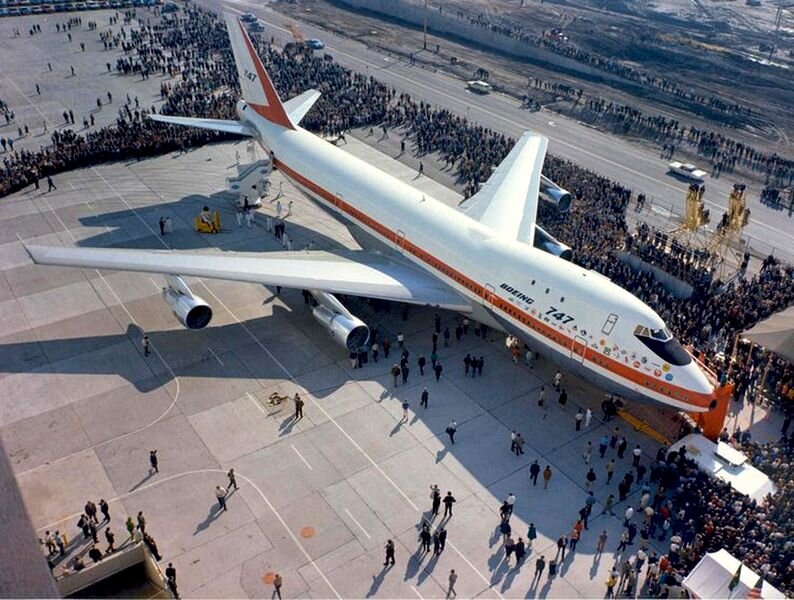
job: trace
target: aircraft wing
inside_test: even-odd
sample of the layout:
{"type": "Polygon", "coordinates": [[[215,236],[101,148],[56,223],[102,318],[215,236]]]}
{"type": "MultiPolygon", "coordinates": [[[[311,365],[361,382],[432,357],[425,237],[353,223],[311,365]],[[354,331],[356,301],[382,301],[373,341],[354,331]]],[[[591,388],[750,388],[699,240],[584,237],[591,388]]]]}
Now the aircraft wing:
{"type": "Polygon", "coordinates": [[[154,114],[150,114],[149,118],[155,121],[166,123],[200,128],[232,133],[253,138],[253,133],[249,127],[238,121],[201,118],[182,117],[154,114]]]}
{"type": "Polygon", "coordinates": [[[460,210],[469,216],[493,229],[496,233],[508,239],[521,241],[532,245],[534,238],[534,226],[536,221],[541,172],[548,142],[547,138],[526,131],[483,186],[480,191],[462,204],[460,210]]]}
{"type": "Polygon", "coordinates": [[[227,252],[204,253],[189,251],[62,247],[25,245],[26,249],[34,262],[40,264],[192,276],[281,286],[286,288],[309,289],[424,305],[430,305],[461,312],[471,312],[471,306],[465,298],[430,275],[410,265],[397,262],[382,256],[363,251],[351,251],[337,254],[321,251],[275,252],[261,253],[227,252]]]}

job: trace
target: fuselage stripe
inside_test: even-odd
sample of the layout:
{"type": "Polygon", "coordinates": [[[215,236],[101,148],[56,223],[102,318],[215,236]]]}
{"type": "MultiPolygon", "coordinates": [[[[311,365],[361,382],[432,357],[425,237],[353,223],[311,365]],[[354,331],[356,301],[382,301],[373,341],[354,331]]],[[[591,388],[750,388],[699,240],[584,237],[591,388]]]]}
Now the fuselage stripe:
{"type": "Polygon", "coordinates": [[[581,343],[573,344],[575,339],[549,326],[503,299],[488,289],[437,258],[401,235],[393,231],[350,204],[316,184],[274,157],[273,162],[276,168],[300,185],[403,250],[411,254],[449,279],[459,284],[484,301],[487,307],[497,308],[506,316],[527,326],[563,349],[574,353],[584,360],[615,375],[661,395],[702,408],[708,407],[712,399],[711,395],[698,393],[673,385],[663,383],[645,376],[627,366],[592,349],[588,356],[587,346],[581,343]]]}

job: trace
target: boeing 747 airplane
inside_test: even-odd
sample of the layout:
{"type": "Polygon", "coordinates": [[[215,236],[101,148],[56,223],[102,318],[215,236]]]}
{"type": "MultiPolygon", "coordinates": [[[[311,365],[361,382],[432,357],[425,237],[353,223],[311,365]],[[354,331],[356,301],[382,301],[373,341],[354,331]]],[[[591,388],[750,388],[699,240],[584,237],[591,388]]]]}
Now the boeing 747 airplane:
{"type": "Polygon", "coordinates": [[[153,115],[153,119],[174,124],[212,129],[253,137],[269,152],[274,166],[300,191],[347,224],[363,249],[346,252],[205,253],[185,251],[27,246],[35,263],[165,274],[164,298],[185,328],[200,329],[209,325],[213,309],[191,291],[181,276],[196,276],[310,290],[317,302],[313,315],[348,350],[363,347],[369,339],[369,328],[338,301],[336,293],[430,306],[454,311],[521,339],[555,360],[566,371],[575,373],[626,399],[657,402],[692,412],[705,412],[716,406],[714,385],[650,307],[602,275],[569,263],[570,250],[535,224],[539,198],[566,209],[572,197],[541,174],[548,139],[527,131],[477,194],[455,209],[442,203],[299,127],[300,121],[321,94],[313,89],[282,103],[242,23],[227,14],[226,19],[242,91],[237,121],[153,115]]]}

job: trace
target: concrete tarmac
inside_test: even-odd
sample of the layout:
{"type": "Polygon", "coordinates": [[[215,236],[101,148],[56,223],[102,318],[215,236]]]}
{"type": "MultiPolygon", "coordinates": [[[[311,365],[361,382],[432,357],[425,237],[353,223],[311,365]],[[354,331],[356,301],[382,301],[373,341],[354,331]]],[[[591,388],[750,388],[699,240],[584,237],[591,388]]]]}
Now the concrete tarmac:
{"type": "MultiPolygon", "coordinates": [[[[407,322],[396,305],[385,312],[359,301],[354,312],[393,340],[402,330],[411,354],[409,384],[393,387],[388,373],[393,357],[357,370],[306,309],[299,291],[209,280],[188,279],[192,289],[212,305],[216,315],[207,330],[184,331],[161,298],[162,278],[143,274],[33,266],[19,241],[57,245],[262,251],[283,249],[264,227],[266,214],[274,215],[280,174],[273,174],[271,193],[251,228],[237,228],[232,200],[223,193],[224,178],[233,173],[235,151],[246,157],[245,143],[217,145],[149,160],[113,163],[56,176],[56,192],[28,189],[0,201],[0,432],[35,529],[64,530],[72,541],[68,557],[87,548],[75,525],[86,499],[110,501],[112,529],[121,540],[126,516],[143,511],[165,561],[176,565],[181,594],[194,597],[269,597],[275,571],[283,576],[285,597],[442,597],[450,568],[459,574],[457,590],[460,597],[601,597],[609,567],[636,551],[614,555],[623,519],[600,512],[631,460],[619,460],[613,484],[606,485],[605,460],[594,457],[596,509],[576,552],[564,560],[557,576],[533,583],[535,558],[554,555],[556,537],[569,533],[586,498],[584,448],[612,428],[598,420],[601,393],[586,382],[566,377],[568,411],[559,410],[553,394],[545,412],[535,404],[540,386],[549,388],[555,367],[543,359],[533,369],[512,363],[501,335],[491,331],[486,340],[470,334],[438,352],[446,370],[440,382],[419,374],[415,360],[421,352],[429,357],[434,311],[411,308],[407,322]],[[417,537],[423,518],[431,521],[429,487],[434,482],[457,497],[454,516],[444,523],[449,535],[446,550],[437,558],[420,553],[417,537]],[[522,567],[507,564],[498,532],[498,507],[510,491],[517,495],[512,531],[524,537],[531,521],[539,535],[522,567]],[[215,236],[194,233],[191,222],[204,204],[220,211],[225,231],[215,236]],[[226,471],[234,467],[240,489],[231,491],[228,512],[219,512],[213,488],[227,484],[226,471]],[[535,459],[554,472],[548,491],[528,482],[528,465],[535,459]],[[304,419],[294,420],[292,404],[269,405],[272,392],[305,398],[304,419]],[[463,376],[465,353],[486,357],[482,378],[463,376]],[[589,428],[574,430],[576,406],[592,407],[596,415],[589,428]],[[382,568],[385,539],[397,544],[397,566],[382,568]],[[510,453],[510,431],[519,430],[527,440],[523,456],[510,453]],[[160,237],[156,222],[162,216],[171,216],[175,232],[160,237]],[[608,531],[607,553],[595,555],[596,537],[602,529],[608,531]],[[147,452],[158,448],[160,473],[150,471],[147,452]],[[454,446],[444,430],[453,417],[459,424],[454,446]],[[144,331],[151,339],[152,353],[145,357],[141,342],[144,331]],[[430,391],[429,409],[418,406],[424,386],[430,391]],[[401,422],[403,400],[410,403],[408,422],[401,422]]],[[[286,226],[298,252],[312,241],[317,249],[357,248],[349,233],[284,183],[282,205],[294,204],[286,226]]],[[[348,136],[348,149],[448,203],[456,203],[457,194],[348,136]]],[[[62,106],[47,109],[29,95],[34,69],[13,76],[32,110],[57,115],[62,106]]],[[[618,423],[632,448],[639,443],[648,460],[656,454],[656,443],[618,423]]],[[[118,77],[118,86],[143,94],[131,79],[118,77]]],[[[93,89],[74,108],[90,107],[93,89]]],[[[444,324],[454,326],[455,315],[443,313],[444,324]]],[[[3,94],[11,81],[4,71],[3,94]]]]}

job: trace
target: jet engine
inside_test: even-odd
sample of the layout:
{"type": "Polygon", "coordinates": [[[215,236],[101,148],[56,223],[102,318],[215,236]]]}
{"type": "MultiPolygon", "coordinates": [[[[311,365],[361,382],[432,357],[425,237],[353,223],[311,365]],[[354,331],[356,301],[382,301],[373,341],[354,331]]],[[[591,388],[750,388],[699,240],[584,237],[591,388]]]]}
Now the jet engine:
{"type": "Polygon", "coordinates": [[[194,294],[179,276],[167,276],[168,287],[163,289],[163,297],[181,324],[188,329],[195,330],[203,329],[210,323],[213,313],[212,308],[202,299],[194,294]]]}
{"type": "Polygon", "coordinates": [[[539,188],[539,197],[543,200],[555,206],[557,210],[563,213],[568,211],[572,203],[573,198],[571,193],[565,190],[557,185],[545,176],[541,175],[541,180],[539,188]]]}
{"type": "Polygon", "coordinates": [[[350,351],[355,351],[363,347],[369,339],[369,329],[366,324],[347,310],[335,296],[327,292],[311,291],[318,304],[312,311],[314,318],[326,328],[336,342],[342,345],[350,351]]]}
{"type": "Polygon", "coordinates": [[[573,257],[572,249],[555,238],[536,224],[533,246],[555,256],[559,257],[567,261],[571,261],[573,257]]]}

